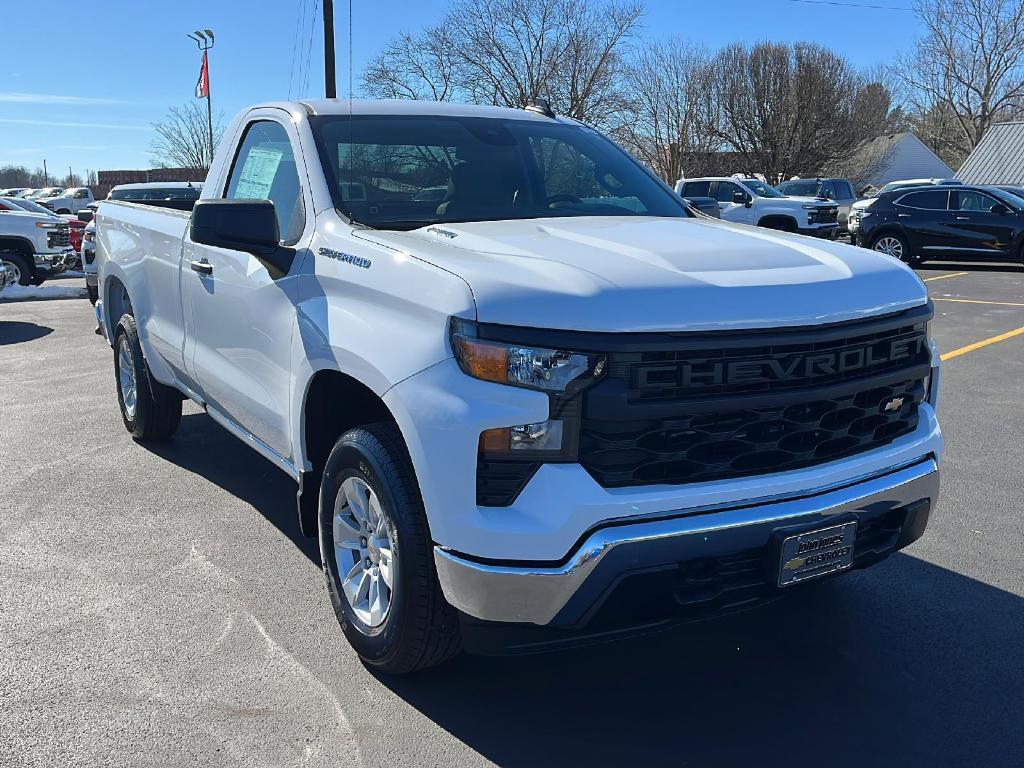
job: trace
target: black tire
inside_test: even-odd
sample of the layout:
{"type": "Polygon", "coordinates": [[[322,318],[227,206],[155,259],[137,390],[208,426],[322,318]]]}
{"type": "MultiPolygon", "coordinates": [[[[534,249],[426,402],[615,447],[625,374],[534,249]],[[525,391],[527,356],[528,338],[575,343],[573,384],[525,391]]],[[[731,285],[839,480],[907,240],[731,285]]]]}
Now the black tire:
{"type": "Polygon", "coordinates": [[[59,215],[67,215],[71,213],[70,209],[64,208],[59,209],[55,212],[59,215]]]}
{"type": "Polygon", "coordinates": [[[0,253],[0,261],[6,262],[17,270],[17,282],[19,285],[26,286],[33,284],[34,273],[35,274],[31,258],[19,252],[11,251],[4,251],[0,253]]]}
{"type": "Polygon", "coordinates": [[[88,284],[86,285],[88,298],[91,304],[95,306],[98,300],[98,287],[88,284]]]}
{"type": "Polygon", "coordinates": [[[418,487],[405,445],[396,426],[390,423],[376,423],[346,431],[336,443],[326,462],[320,489],[319,534],[322,564],[332,605],[347,640],[367,666],[386,674],[401,674],[441,664],[459,652],[461,644],[457,612],[444,599],[434,567],[432,542],[418,487]],[[373,628],[360,619],[342,590],[334,537],[335,506],[344,481],[353,477],[366,483],[376,496],[394,532],[392,551],[396,566],[390,604],[382,623],[373,628]]]}
{"type": "Polygon", "coordinates": [[[175,432],[180,422],[182,410],[182,398],[178,391],[151,379],[139,340],[135,321],[131,315],[125,314],[120,320],[115,330],[114,351],[115,377],[119,407],[125,427],[134,438],[141,442],[157,442],[169,439],[175,432]],[[134,395],[135,403],[133,412],[125,403],[125,394],[122,390],[121,351],[123,345],[127,345],[127,353],[133,365],[135,390],[134,395]]]}

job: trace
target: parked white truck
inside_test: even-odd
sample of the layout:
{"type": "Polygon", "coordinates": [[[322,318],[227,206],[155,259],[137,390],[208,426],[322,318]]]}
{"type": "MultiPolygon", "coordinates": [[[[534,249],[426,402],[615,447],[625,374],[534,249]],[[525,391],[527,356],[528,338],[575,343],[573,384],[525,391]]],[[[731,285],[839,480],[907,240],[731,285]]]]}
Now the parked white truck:
{"type": "Polygon", "coordinates": [[[439,663],[459,650],[528,652],[670,625],[677,620],[747,606],[811,580],[872,564],[920,537],[936,502],[942,440],[935,413],[940,370],[927,329],[932,312],[923,284],[909,268],[876,252],[693,216],[671,189],[597,131],[549,112],[414,102],[327,102],[262,104],[245,111],[230,125],[192,212],[106,200],[97,210],[98,320],[112,346],[119,404],[126,429],[139,441],[168,439],[178,426],[184,397],[297,481],[298,526],[319,541],[328,592],[345,635],[367,664],[394,674],[439,663]]]}
{"type": "Polygon", "coordinates": [[[41,284],[48,278],[67,270],[75,260],[76,254],[71,245],[71,227],[67,221],[48,213],[35,213],[13,204],[0,203],[0,262],[6,267],[10,280],[22,285],[41,284]]]}
{"type": "Polygon", "coordinates": [[[709,177],[679,180],[675,187],[676,193],[685,198],[698,197],[710,197],[718,201],[722,219],[736,223],[749,224],[772,229],[835,240],[839,233],[838,213],[839,209],[837,202],[817,198],[788,196],[757,178],[734,177],[709,177]]]}
{"type": "Polygon", "coordinates": [[[36,201],[58,214],[64,215],[69,214],[76,214],[94,201],[93,193],[89,187],[76,187],[66,189],[52,196],[38,198],[36,201]]]}

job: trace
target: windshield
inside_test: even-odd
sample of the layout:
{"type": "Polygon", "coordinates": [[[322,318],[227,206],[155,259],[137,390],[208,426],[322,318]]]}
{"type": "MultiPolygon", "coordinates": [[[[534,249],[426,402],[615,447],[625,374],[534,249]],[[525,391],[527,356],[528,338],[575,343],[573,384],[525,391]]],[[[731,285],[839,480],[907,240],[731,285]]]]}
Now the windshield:
{"type": "Polygon", "coordinates": [[[1020,206],[1024,201],[1024,187],[1016,187],[1008,186],[1006,187],[999,187],[998,189],[1012,197],[1015,205],[1020,206]]]}
{"type": "Polygon", "coordinates": [[[819,182],[813,180],[811,181],[788,181],[781,184],[778,189],[786,195],[801,196],[818,196],[819,182]]]}
{"type": "Polygon", "coordinates": [[[1024,193],[1016,193],[1012,191],[997,187],[985,187],[985,190],[1015,211],[1020,210],[1024,204],[1024,199],[1020,196],[1024,193]]]}
{"type": "Polygon", "coordinates": [[[18,198],[9,198],[9,201],[20,208],[33,213],[39,213],[52,216],[54,212],[30,200],[18,198]]]}
{"type": "Polygon", "coordinates": [[[767,198],[780,198],[785,196],[777,189],[757,179],[742,179],[742,183],[745,185],[759,196],[767,198]]]}
{"type": "Polygon", "coordinates": [[[387,229],[411,229],[442,222],[487,221],[549,217],[622,216],[690,217],[682,201],[621,149],[595,131],[578,125],[530,120],[428,116],[354,116],[325,116],[311,120],[336,207],[361,224],[387,229]]]}

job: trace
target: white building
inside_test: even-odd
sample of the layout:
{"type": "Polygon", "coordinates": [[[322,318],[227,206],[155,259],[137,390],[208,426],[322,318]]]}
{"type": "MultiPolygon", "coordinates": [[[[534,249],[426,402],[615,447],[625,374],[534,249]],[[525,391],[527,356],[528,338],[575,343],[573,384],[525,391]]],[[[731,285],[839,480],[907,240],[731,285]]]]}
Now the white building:
{"type": "Polygon", "coordinates": [[[844,165],[836,175],[846,176],[854,181],[858,192],[867,187],[879,188],[892,181],[921,178],[954,178],[954,171],[911,132],[901,132],[878,137],[863,144],[844,165]]]}

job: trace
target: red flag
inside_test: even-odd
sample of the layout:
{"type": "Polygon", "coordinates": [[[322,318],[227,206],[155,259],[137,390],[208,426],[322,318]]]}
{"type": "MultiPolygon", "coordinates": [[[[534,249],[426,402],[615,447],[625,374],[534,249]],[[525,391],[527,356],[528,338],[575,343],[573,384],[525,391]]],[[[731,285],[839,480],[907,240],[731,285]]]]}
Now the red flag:
{"type": "Polygon", "coordinates": [[[203,51],[203,55],[201,68],[195,91],[196,98],[208,98],[210,93],[209,84],[209,77],[207,55],[206,51],[203,51]]]}

